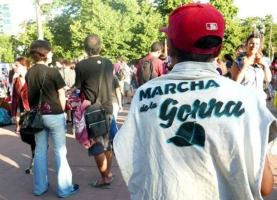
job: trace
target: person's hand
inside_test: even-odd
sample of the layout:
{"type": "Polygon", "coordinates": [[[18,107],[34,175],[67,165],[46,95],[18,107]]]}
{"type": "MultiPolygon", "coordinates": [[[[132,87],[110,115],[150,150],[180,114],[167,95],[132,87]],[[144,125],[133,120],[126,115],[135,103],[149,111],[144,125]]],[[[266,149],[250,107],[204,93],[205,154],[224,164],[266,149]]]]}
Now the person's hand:
{"type": "Polygon", "coordinates": [[[119,113],[123,111],[123,107],[121,106],[119,106],[119,113]]]}
{"type": "Polygon", "coordinates": [[[72,95],[72,91],[71,90],[67,90],[66,95],[68,97],[70,97],[72,95]]]}
{"type": "Polygon", "coordinates": [[[262,55],[263,54],[257,53],[256,53],[255,56],[254,63],[261,64],[263,65],[262,60],[263,62],[262,55]]]}
{"type": "Polygon", "coordinates": [[[14,116],[13,115],[12,120],[15,124],[16,117],[14,116]]]}

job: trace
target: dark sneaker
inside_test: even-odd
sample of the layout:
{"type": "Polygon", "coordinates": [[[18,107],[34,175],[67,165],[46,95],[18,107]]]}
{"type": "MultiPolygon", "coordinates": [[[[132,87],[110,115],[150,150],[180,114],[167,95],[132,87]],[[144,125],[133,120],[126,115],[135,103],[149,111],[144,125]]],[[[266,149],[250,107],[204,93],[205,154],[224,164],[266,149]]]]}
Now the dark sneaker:
{"type": "Polygon", "coordinates": [[[33,174],[33,171],[34,159],[31,159],[31,161],[30,165],[25,171],[26,174],[33,174]]]}
{"type": "Polygon", "coordinates": [[[69,194],[64,196],[57,196],[60,198],[65,198],[71,195],[76,193],[76,191],[77,193],[79,189],[79,185],[78,184],[75,184],[74,183],[73,188],[69,194]]]}

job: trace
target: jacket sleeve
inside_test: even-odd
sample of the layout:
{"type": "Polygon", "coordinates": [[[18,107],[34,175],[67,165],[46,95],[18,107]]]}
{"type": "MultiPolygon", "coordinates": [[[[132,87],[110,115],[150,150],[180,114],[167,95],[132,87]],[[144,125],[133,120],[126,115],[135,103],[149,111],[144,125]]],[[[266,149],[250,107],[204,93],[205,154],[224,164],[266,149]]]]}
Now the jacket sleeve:
{"type": "Polygon", "coordinates": [[[17,83],[18,78],[15,78],[14,81],[12,95],[12,99],[11,110],[11,114],[12,118],[14,116],[16,116],[17,108],[18,107],[17,102],[18,104],[17,99],[18,99],[17,86],[18,86],[17,83]]]}
{"type": "Polygon", "coordinates": [[[26,82],[22,88],[21,93],[21,95],[23,106],[26,111],[30,111],[29,103],[28,98],[28,87],[26,82]]]}

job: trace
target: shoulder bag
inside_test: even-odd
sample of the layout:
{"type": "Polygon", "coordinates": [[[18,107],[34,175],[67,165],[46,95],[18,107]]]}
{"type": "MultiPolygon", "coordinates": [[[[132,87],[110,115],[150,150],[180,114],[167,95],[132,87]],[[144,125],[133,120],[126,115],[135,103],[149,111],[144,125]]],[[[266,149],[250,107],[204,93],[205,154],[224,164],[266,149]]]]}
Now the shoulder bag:
{"type": "Polygon", "coordinates": [[[41,106],[42,94],[42,90],[45,80],[47,69],[45,69],[43,76],[43,80],[42,85],[40,89],[40,93],[38,106],[36,106],[29,111],[25,112],[20,118],[19,124],[20,126],[20,133],[27,134],[35,134],[42,131],[44,128],[42,117],[41,106]]]}
{"type": "Polygon", "coordinates": [[[106,112],[104,108],[103,108],[101,104],[101,100],[99,98],[101,91],[101,86],[105,69],[105,63],[104,59],[101,59],[102,62],[101,71],[100,77],[98,90],[95,102],[91,105],[86,108],[85,115],[85,121],[87,126],[88,134],[90,138],[95,138],[101,136],[102,136],[108,133],[108,129],[106,117],[106,112]]]}

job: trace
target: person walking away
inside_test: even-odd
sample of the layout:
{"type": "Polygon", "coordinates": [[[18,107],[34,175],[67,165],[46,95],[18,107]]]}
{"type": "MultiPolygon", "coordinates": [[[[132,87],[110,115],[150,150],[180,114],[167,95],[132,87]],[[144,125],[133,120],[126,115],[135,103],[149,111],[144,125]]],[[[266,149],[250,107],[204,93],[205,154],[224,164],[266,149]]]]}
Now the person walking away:
{"type": "Polygon", "coordinates": [[[137,69],[134,64],[131,64],[130,69],[131,67],[131,95],[132,99],[134,95],[135,94],[136,90],[138,87],[136,80],[136,75],[137,69]]]}
{"type": "Polygon", "coordinates": [[[12,64],[12,71],[10,71],[9,76],[9,84],[10,82],[9,87],[10,96],[12,97],[13,85],[15,77],[16,78],[19,76],[18,69],[16,65],[14,64],[12,64]]]}
{"type": "Polygon", "coordinates": [[[125,59],[123,59],[123,65],[126,72],[126,74],[123,81],[124,83],[124,96],[128,97],[127,98],[127,103],[125,104],[131,104],[131,70],[127,63],[127,60],[125,59]]]}
{"type": "Polygon", "coordinates": [[[154,79],[139,87],[133,99],[127,118],[114,139],[114,149],[117,160],[124,179],[127,185],[132,199],[180,199],[193,200],[206,199],[221,200],[232,199],[236,200],[261,199],[272,191],[274,180],[266,154],[267,143],[277,137],[275,132],[271,132],[269,138],[269,127],[276,128],[276,119],[252,90],[218,74],[214,60],[220,53],[222,49],[225,26],[225,21],[221,13],[210,4],[190,3],[176,9],[170,14],[167,27],[160,29],[167,34],[168,53],[171,57],[171,62],[174,67],[170,73],[154,79]]]}
{"type": "Polygon", "coordinates": [[[49,42],[44,40],[35,40],[30,47],[30,55],[33,59],[35,63],[28,71],[26,75],[26,82],[28,86],[28,99],[30,108],[38,106],[40,93],[40,89],[44,79],[44,84],[42,90],[42,98],[41,103],[42,117],[44,126],[44,130],[35,134],[35,139],[36,145],[34,161],[34,196],[40,196],[49,190],[49,181],[48,156],[47,150],[49,138],[50,135],[52,138],[55,157],[55,166],[57,182],[57,193],[59,198],[64,198],[75,193],[79,190],[79,184],[72,184],[72,173],[66,157],[67,152],[66,143],[66,138],[65,117],[64,113],[65,107],[65,94],[64,90],[65,84],[58,70],[57,69],[48,67],[48,63],[52,63],[52,48],[49,42]],[[45,79],[42,77],[45,73],[45,79]]]}
{"type": "Polygon", "coordinates": [[[276,74],[277,68],[277,57],[274,57],[274,58],[270,66],[270,68],[272,75],[272,82],[271,80],[273,91],[276,91],[276,76],[277,72],[276,74]]]}
{"type": "MultiPolygon", "coordinates": [[[[59,69],[59,71],[66,85],[64,88],[65,92],[66,95],[70,89],[74,88],[75,84],[75,76],[76,78],[75,70],[72,70],[71,67],[71,61],[67,60],[68,59],[63,59],[61,62],[62,66],[60,71],[59,69]]],[[[74,129],[73,120],[72,119],[74,115],[74,110],[70,110],[66,109],[66,114],[67,118],[66,123],[71,124],[72,126],[72,130],[73,134],[75,132],[74,129]]],[[[75,89],[75,91],[70,93],[70,96],[77,96],[78,95],[76,91],[75,89]]],[[[68,99],[69,97],[69,96],[67,97],[68,99]]]]}
{"type": "MultiPolygon", "coordinates": [[[[106,111],[107,124],[108,130],[110,127],[110,123],[113,111],[112,98],[112,94],[113,86],[112,88],[113,74],[113,66],[110,60],[107,59],[100,56],[101,46],[101,41],[98,35],[94,34],[90,34],[85,38],[84,43],[84,48],[89,58],[83,60],[76,64],[76,69],[75,67],[76,74],[75,87],[79,88],[84,93],[85,99],[91,101],[91,105],[97,100],[97,94],[102,94],[99,97],[99,98],[103,107],[106,111]],[[101,72],[102,62],[106,63],[105,64],[105,70],[103,74],[103,78],[100,84],[100,76],[101,72]],[[98,93],[98,87],[101,83],[101,89],[98,93]]],[[[94,142],[92,146],[88,150],[89,156],[94,156],[97,165],[100,173],[101,174],[101,178],[95,181],[92,181],[91,186],[98,188],[111,189],[111,183],[114,179],[114,175],[111,171],[112,157],[112,152],[109,133],[109,129],[106,135],[93,138],[94,142]]]]}
{"type": "Polygon", "coordinates": [[[116,59],[116,63],[113,64],[113,69],[116,74],[122,66],[123,68],[123,61],[122,63],[123,59],[122,56],[118,56],[116,59]]]}
{"type": "Polygon", "coordinates": [[[112,92],[112,96],[113,112],[113,116],[115,120],[116,122],[117,120],[118,113],[122,111],[123,109],[121,101],[121,95],[119,83],[117,76],[114,73],[113,75],[113,81],[112,86],[113,84],[112,88],[113,88],[112,92]]]}
{"type": "Polygon", "coordinates": [[[114,73],[113,75],[113,79],[112,88],[113,88],[112,92],[112,96],[113,112],[113,118],[111,124],[110,131],[110,135],[111,145],[113,142],[112,143],[114,136],[118,131],[117,120],[118,113],[122,112],[123,109],[121,99],[122,95],[121,94],[119,83],[117,76],[114,73]]]}
{"type": "Polygon", "coordinates": [[[146,82],[156,77],[166,74],[166,70],[164,62],[162,60],[158,59],[162,53],[163,51],[164,46],[162,42],[154,42],[151,46],[151,53],[139,60],[141,61],[138,62],[137,69],[136,80],[138,85],[140,86],[146,82]],[[149,70],[149,66],[152,65],[152,70],[149,70]],[[147,68],[144,72],[143,68],[144,70],[147,65],[147,68]],[[145,77],[148,80],[144,80],[145,77]]]}
{"type": "Polygon", "coordinates": [[[14,63],[18,70],[19,76],[16,78],[14,80],[12,96],[12,117],[15,122],[16,127],[15,132],[20,134],[21,140],[26,143],[30,145],[31,149],[31,161],[29,166],[25,171],[26,174],[31,174],[33,173],[33,169],[35,150],[35,138],[33,134],[30,134],[20,133],[20,128],[19,121],[20,116],[25,112],[30,110],[28,98],[28,88],[25,80],[25,76],[27,72],[27,71],[30,67],[30,62],[26,57],[22,56],[22,57],[17,58],[14,63]]]}

